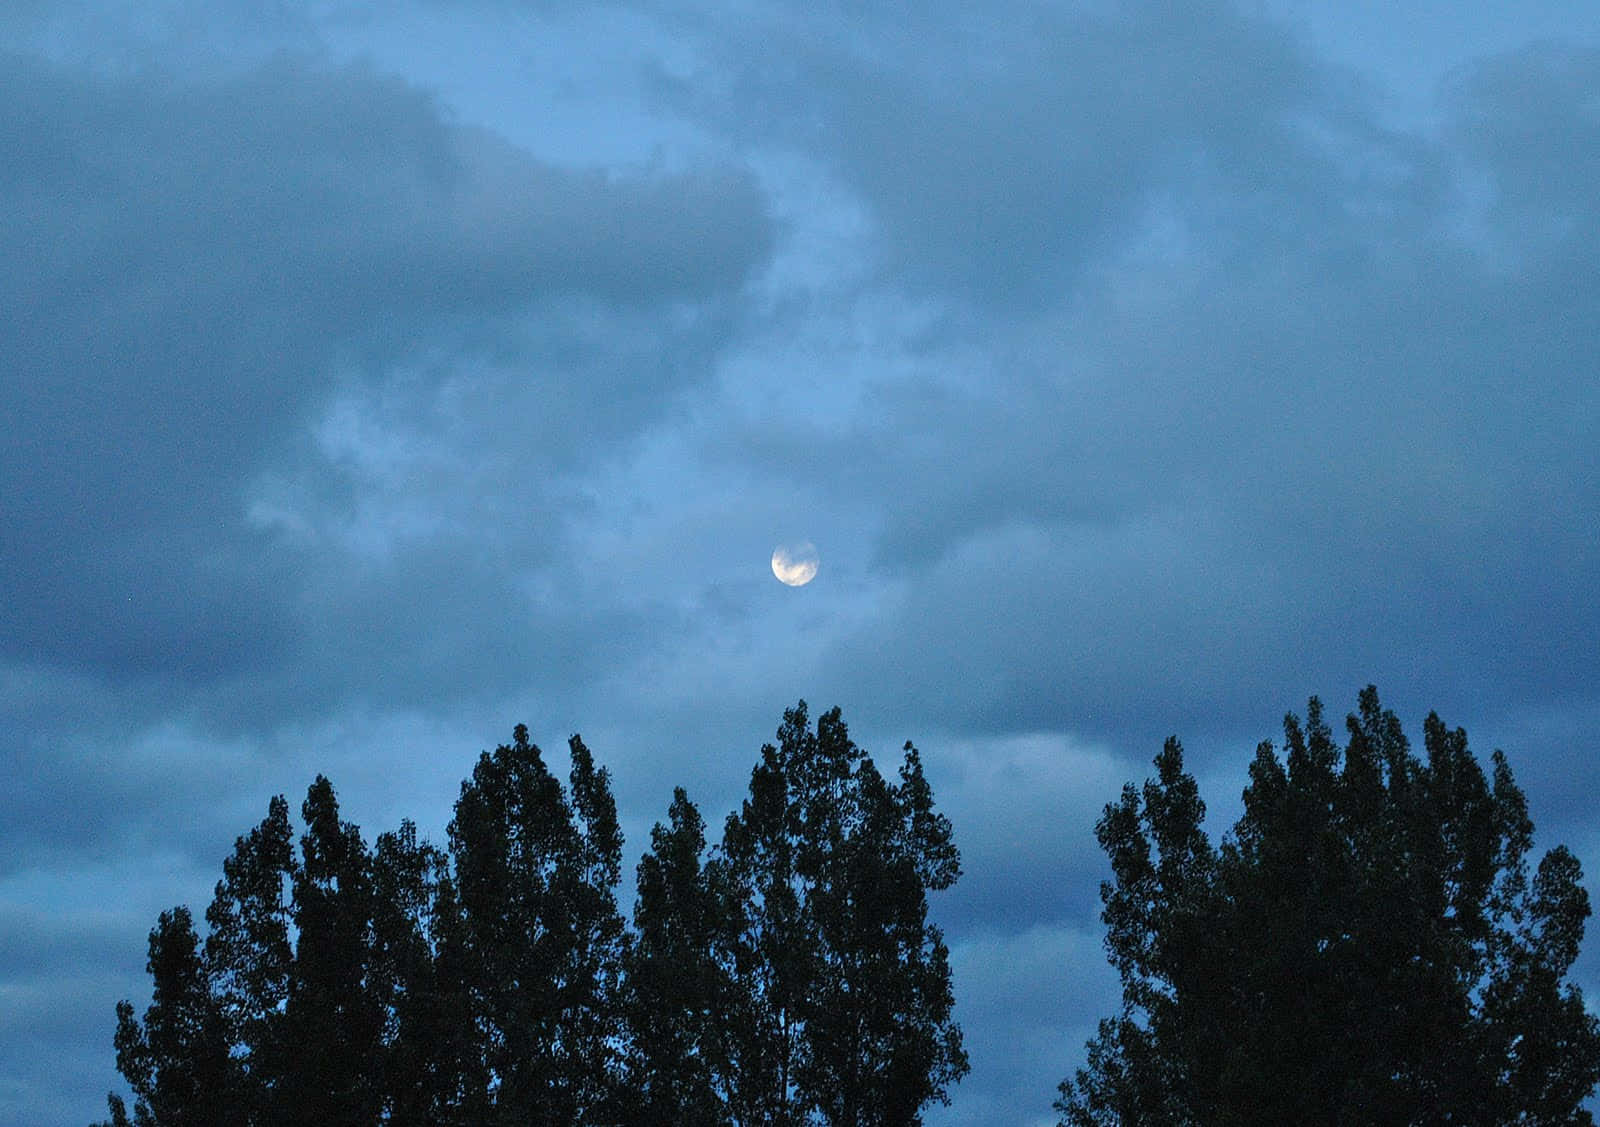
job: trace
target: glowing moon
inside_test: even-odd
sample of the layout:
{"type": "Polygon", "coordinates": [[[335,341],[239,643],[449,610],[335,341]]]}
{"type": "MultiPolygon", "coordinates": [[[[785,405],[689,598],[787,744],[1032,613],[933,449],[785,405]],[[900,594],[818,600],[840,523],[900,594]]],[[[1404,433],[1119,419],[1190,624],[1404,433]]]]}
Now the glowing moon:
{"type": "Polygon", "coordinates": [[[771,568],[777,579],[788,586],[797,587],[805,585],[816,576],[819,566],[819,559],[815,546],[806,540],[800,543],[780,545],[774,550],[771,559],[771,568]]]}

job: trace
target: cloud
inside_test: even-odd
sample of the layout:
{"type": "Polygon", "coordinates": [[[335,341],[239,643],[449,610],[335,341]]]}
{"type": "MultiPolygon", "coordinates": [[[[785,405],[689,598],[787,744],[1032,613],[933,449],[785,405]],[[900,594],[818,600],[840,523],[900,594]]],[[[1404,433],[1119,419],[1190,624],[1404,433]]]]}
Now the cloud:
{"type": "MultiPolygon", "coordinates": [[[[10,269],[0,291],[16,373],[3,392],[13,435],[0,466],[19,501],[5,510],[3,636],[9,656],[200,680],[257,672],[284,657],[301,631],[284,594],[296,565],[243,519],[247,487],[328,404],[352,369],[375,382],[453,333],[499,354],[499,368],[547,365],[611,335],[635,340],[599,351],[593,380],[571,386],[545,380],[557,417],[526,421],[528,440],[566,441],[560,429],[591,406],[615,412],[606,392],[624,383],[613,365],[628,364],[623,433],[697,373],[682,351],[654,355],[654,382],[632,361],[673,331],[708,300],[732,291],[767,251],[763,204],[747,177],[711,168],[670,174],[573,171],[542,165],[484,132],[453,126],[425,93],[358,67],[329,68],[287,56],[233,78],[190,82],[150,75],[108,79],[18,55],[6,69],[7,193],[15,202],[0,238],[10,269]],[[523,318],[546,303],[559,307],[533,329],[505,329],[495,320],[523,318]],[[663,302],[687,311],[643,315],[663,302]]],[[[454,374],[454,357],[443,357],[426,374],[454,374]]]]}
{"type": "Polygon", "coordinates": [[[849,11],[810,9],[805,17],[757,7],[754,18],[686,22],[718,64],[662,87],[689,108],[744,136],[781,139],[831,169],[864,198],[876,222],[884,279],[1002,309],[1037,306],[1076,283],[1164,198],[1189,190],[1200,175],[1231,195],[1229,205],[1318,186],[1305,176],[1300,125],[1307,116],[1343,117],[1350,92],[1285,31],[1222,4],[1140,4],[1062,7],[1020,3],[971,21],[934,7],[914,14],[882,4],[849,11]]]}
{"type": "Polygon", "coordinates": [[[980,1064],[947,1121],[1014,1123],[1047,1103],[1101,1011],[1096,931],[1094,818],[1172,732],[1184,737],[1215,811],[1237,794],[1249,748],[1314,692],[1337,714],[1372,680],[1412,727],[1430,706],[1510,751],[1553,838],[1583,821],[1576,754],[1595,708],[1600,420],[1589,328],[1597,318],[1595,50],[1548,43],[1462,65],[1440,89],[1433,121],[1396,127],[1374,91],[1281,26],[1214,2],[948,8],[629,5],[601,51],[587,14],[462,3],[435,5],[469,68],[412,60],[430,18],[185,3],[128,21],[86,5],[31,5],[0,17],[16,48],[0,67],[0,348],[17,376],[0,382],[9,441],[0,445],[0,752],[21,789],[0,823],[7,878],[0,904],[28,943],[7,986],[81,1014],[107,1085],[111,990],[76,971],[114,942],[129,954],[131,992],[155,910],[204,895],[231,838],[324,769],[370,835],[409,814],[437,832],[471,756],[526,720],[548,748],[578,729],[612,769],[635,846],[682,782],[716,825],[787,704],[834,705],[882,759],[913,737],[956,828],[968,875],[935,906],[956,945],[959,1000],[980,1064]],[[152,857],[133,924],[72,913],[52,932],[16,907],[105,883],[100,858],[152,857]],[[781,589],[765,568],[773,544],[802,535],[819,545],[823,572],[801,593],[781,589]],[[562,149],[656,155],[641,163],[564,164],[562,149]]]}
{"type": "MultiPolygon", "coordinates": [[[[1518,241],[1532,240],[1537,248],[1551,253],[1593,234],[1598,205],[1588,187],[1597,171],[1600,119],[1591,96],[1593,78],[1600,65],[1600,48],[1551,43],[1542,43],[1459,67],[1446,82],[1445,99],[1450,108],[1453,139],[1492,180],[1491,224],[1518,241]]],[[[1501,249],[1512,250],[1512,238],[1507,238],[1501,249]]]]}
{"type": "MultiPolygon", "coordinates": [[[[1597,122],[1584,80],[1596,70],[1593,53],[1549,46],[1478,64],[1446,88],[1450,117],[1439,134],[1397,132],[1270,28],[1220,15],[1189,48],[1157,50],[1151,34],[1176,35],[1190,25],[1135,6],[1098,24],[1100,36],[1044,35],[1012,81],[1104,84],[1113,130],[1185,159],[1122,162],[1111,146],[1113,211],[1033,197],[1013,162],[985,160],[986,177],[947,166],[974,148],[936,112],[921,126],[950,146],[872,163],[830,130],[796,140],[865,198],[899,253],[927,265],[1007,245],[947,198],[948,182],[975,183],[1024,212],[1030,250],[1001,256],[1034,296],[978,286],[954,267],[921,292],[937,312],[901,352],[870,345],[883,371],[843,426],[776,416],[753,418],[729,458],[749,458],[871,532],[877,568],[912,588],[839,642],[833,660],[876,691],[984,729],[1042,727],[1122,739],[1140,714],[1169,729],[1243,708],[1279,687],[1288,669],[1308,693],[1364,683],[1458,686],[1491,710],[1583,693],[1598,671],[1582,641],[1600,626],[1589,592],[1600,575],[1593,455],[1598,396],[1582,331],[1600,305],[1592,195],[1579,189],[1597,122]],[[1129,80],[1114,84],[1097,52],[1111,39],[1129,80]],[[1094,239],[1064,233],[1084,214],[1111,216],[1094,239]],[[937,209],[947,227],[916,227],[921,208],[937,209]],[[875,176],[904,176],[901,189],[881,190],[875,176]]],[[[1048,130],[988,107],[986,142],[1053,159],[1095,135],[1105,117],[1057,114],[1048,130]]],[[[934,45],[916,54],[921,79],[947,113],[964,112],[963,81],[983,50],[958,58],[934,45]]],[[[839,68],[867,65],[836,44],[803,40],[839,68]]],[[[876,112],[914,118],[891,79],[876,112]]],[[[781,121],[807,103],[795,86],[769,112],[781,121]]]]}
{"type": "Polygon", "coordinates": [[[1106,868],[1094,835],[1095,823],[1139,765],[1124,762],[1104,748],[1086,747],[1062,734],[1035,733],[999,738],[920,737],[917,741],[937,764],[933,778],[940,807],[952,820],[965,874],[950,891],[936,898],[938,917],[956,943],[983,943],[986,936],[1015,934],[1031,927],[1090,921],[1099,914],[1098,883],[1106,868]]]}
{"type": "Polygon", "coordinates": [[[69,872],[106,850],[190,849],[210,866],[271,792],[295,792],[316,771],[287,744],[363,713],[376,719],[345,754],[360,760],[394,714],[421,709],[452,720],[469,704],[475,721],[442,739],[462,755],[508,733],[481,724],[533,681],[568,690],[618,661],[595,632],[615,629],[620,647],[648,630],[634,614],[581,605],[595,593],[582,562],[562,554],[573,520],[592,507],[582,476],[614,460],[707,376],[730,329],[730,305],[771,248],[765,201],[751,176],[724,165],[574,169],[542,163],[485,130],[460,126],[430,94],[370,68],[287,54],[230,69],[101,71],[14,53],[4,70],[0,173],[13,206],[0,222],[0,348],[15,363],[0,392],[9,432],[0,459],[8,500],[0,512],[0,710],[6,719],[5,762],[26,795],[0,824],[8,872],[42,866],[69,872]],[[197,814],[190,785],[214,794],[197,814]]]}

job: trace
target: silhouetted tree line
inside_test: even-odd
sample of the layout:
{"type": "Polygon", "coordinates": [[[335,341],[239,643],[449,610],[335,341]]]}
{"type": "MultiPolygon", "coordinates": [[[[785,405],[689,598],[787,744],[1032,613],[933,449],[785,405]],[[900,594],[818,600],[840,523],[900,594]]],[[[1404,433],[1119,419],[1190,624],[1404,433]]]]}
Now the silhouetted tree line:
{"type": "Polygon", "coordinates": [[[1600,1078],[1600,1025],[1567,978],[1591,910],[1578,861],[1563,845],[1550,849],[1529,874],[1533,823],[1503,753],[1495,751],[1488,776],[1468,749],[1466,735],[1430,713],[1424,728],[1425,761],[1412,752],[1397,720],[1368,686],[1348,723],[1342,753],[1313,698],[1304,724],[1292,714],[1285,719],[1286,764],[1270,743],[1261,744],[1250,767],[1243,814],[1218,847],[1201,830],[1205,807],[1174,738],[1155,759],[1158,776],[1108,806],[1096,829],[1115,876],[1102,886],[1107,950],[1122,979],[1122,1014],[1101,1022],[1083,1068],[1061,1086],[1062,1127],[1140,1124],[1168,1127],[1434,1125],[1557,1127],[1593,1123],[1583,1104],[1600,1078]]]}
{"type": "Polygon", "coordinates": [[[631,929],[618,910],[622,842],[608,776],[574,735],[567,787],[552,774],[522,725],[463,781],[444,850],[419,839],[409,821],[367,846],[357,827],[342,819],[332,785],[320,775],[307,791],[297,851],[286,800],[274,797],[264,820],[236,843],[207,912],[204,940],[186,907],[162,913],[148,941],[153,997],[141,1020],[127,1001],[117,1005],[116,1059],[135,1104],[110,1095],[110,1126],[425,1125],[911,1125],[969,1069],[953,1007],[947,946],[927,917],[927,892],[949,887],[960,874],[958,853],[910,743],[893,781],[851,740],[836,708],[809,726],[805,702],[785,713],[777,744],[764,746],[743,807],[727,819],[720,845],[708,850],[702,816],[680,787],[640,863],[631,929]]]}
{"type": "MultiPolygon", "coordinates": [[[[321,776],[308,791],[298,853],[282,797],[227,859],[201,942],[186,908],[163,913],[149,941],[154,997],[141,1022],[128,1002],[118,1004],[117,1065],[135,1093],[133,1124],[726,1125],[876,1127],[913,1124],[967,1072],[942,934],[927,921],[926,894],[958,879],[959,855],[910,744],[894,782],[851,742],[836,708],[809,729],[804,702],[785,714],[718,846],[708,850],[703,819],[681,788],[639,864],[631,929],[617,911],[621,840],[607,774],[574,736],[568,787],[553,778],[522,726],[463,782],[445,851],[420,841],[408,822],[368,849],[321,776]]],[[[1083,1067],[1060,1087],[1061,1127],[1366,1127],[1376,1125],[1592,1125],[1583,1104],[1600,1080],[1600,1025],[1568,979],[1591,909],[1576,857],[1557,845],[1529,873],[1534,824],[1502,752],[1485,775],[1461,731],[1428,716],[1423,760],[1369,686],[1339,748],[1315,698],[1305,719],[1285,718],[1285,760],[1268,741],[1257,748],[1240,818],[1218,846],[1201,829],[1205,808],[1176,738],[1154,759],[1158,777],[1125,789],[1096,825],[1115,878],[1101,885],[1107,951],[1123,982],[1121,1014],[1101,1022],[1083,1067]]],[[[112,1126],[131,1122],[121,1099],[110,1096],[112,1126]]]]}

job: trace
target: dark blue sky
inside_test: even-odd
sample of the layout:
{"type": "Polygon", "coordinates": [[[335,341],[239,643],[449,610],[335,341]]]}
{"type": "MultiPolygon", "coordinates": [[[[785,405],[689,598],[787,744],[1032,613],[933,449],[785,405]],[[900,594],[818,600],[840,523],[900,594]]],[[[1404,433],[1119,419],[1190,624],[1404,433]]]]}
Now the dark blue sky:
{"type": "MultiPolygon", "coordinates": [[[[1036,1125],[1116,989],[1100,948],[1094,818],[1174,732],[1185,738],[1218,834],[1235,815],[1250,750],[1314,692],[1339,716],[1374,681],[1417,739],[1428,708],[1511,756],[1546,845],[1563,839],[1599,873],[1600,617],[1600,8],[1550,0],[1476,14],[1430,0],[887,5],[150,0],[24,0],[0,14],[0,767],[0,1125],[80,1124],[104,1112],[116,999],[148,1000],[144,939],[161,908],[205,904],[233,838],[324,771],[369,838],[409,815],[437,839],[472,759],[524,720],[547,749],[577,730],[614,775],[632,850],[682,783],[719,824],[787,704],[840,705],[859,743],[888,756],[913,738],[965,855],[966,878],[934,907],[950,936],[973,1072],[934,1124],[1036,1125]],[[800,538],[819,548],[819,578],[789,590],[767,570],[773,545],[800,538]]],[[[1579,981],[1600,1001],[1600,956],[1585,954],[1579,981]]]]}

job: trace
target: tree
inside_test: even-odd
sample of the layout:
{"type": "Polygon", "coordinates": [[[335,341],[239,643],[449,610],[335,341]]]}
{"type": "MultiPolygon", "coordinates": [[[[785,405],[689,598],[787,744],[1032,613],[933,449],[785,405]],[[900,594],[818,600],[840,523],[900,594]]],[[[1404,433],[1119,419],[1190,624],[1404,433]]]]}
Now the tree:
{"type": "Polygon", "coordinates": [[[240,1071],[231,1104],[237,1122],[255,1124],[269,1122],[285,1069],[287,1051],[282,1024],[293,966],[292,911],[287,897],[298,868],[286,800],[280,795],[270,800],[267,817],[247,835],[238,838],[205,916],[210,929],[204,945],[204,962],[211,993],[222,1014],[231,1051],[240,1071]]]}
{"type": "MultiPolygon", "coordinates": [[[[154,982],[153,999],[141,1025],[130,1002],[118,1003],[115,1042],[118,1069],[129,1082],[135,1096],[134,1123],[140,1126],[159,1124],[163,1127],[205,1127],[226,1121],[230,1097],[236,1086],[234,1063],[230,1058],[224,1018],[209,990],[190,913],[182,906],[163,912],[149,938],[148,970],[154,982]]],[[[111,1124],[127,1123],[126,1108],[119,1098],[110,1097],[111,1124]]]]}
{"type": "Polygon", "coordinates": [[[283,1016],[283,1066],[272,1098],[272,1121],[284,1124],[314,1122],[335,1127],[359,1127],[377,1122],[383,1099],[374,1062],[381,1059],[385,1014],[370,975],[373,959],[372,921],[375,913],[372,861],[356,825],[341,820],[333,786],[318,774],[301,809],[307,832],[301,837],[301,861],[292,874],[292,909],[297,936],[283,1016]]]}
{"type": "MultiPolygon", "coordinates": [[[[285,799],[273,798],[265,821],[237,841],[206,916],[211,930],[202,947],[185,908],[164,915],[150,941],[155,998],[141,1025],[127,1001],[118,1005],[117,1064],[135,1093],[133,1120],[142,1127],[226,1123],[263,1127],[313,1122],[339,1127],[385,1124],[618,1123],[620,1059],[625,1033],[620,1000],[625,927],[616,905],[622,840],[608,778],[578,737],[571,739],[571,802],[519,725],[513,743],[481,757],[456,806],[448,855],[417,840],[414,825],[379,837],[376,854],[367,850],[357,826],[342,820],[332,784],[320,774],[307,791],[298,856],[285,799]]],[[[128,1121],[127,1104],[111,1096],[111,1124],[128,1121]]]]}
{"type": "Polygon", "coordinates": [[[616,907],[623,843],[609,778],[577,735],[569,741],[571,769],[564,788],[519,724],[510,743],[480,756],[455,805],[446,852],[420,841],[409,821],[368,849],[357,826],[342,819],[332,783],[319,774],[306,793],[297,848],[286,799],[273,797],[264,821],[236,841],[205,917],[210,929],[202,944],[184,907],[163,914],[149,940],[154,997],[141,1022],[128,1001],[117,1006],[116,1063],[134,1093],[132,1117],[120,1096],[109,1096],[110,1127],[225,1123],[261,1127],[313,1122],[341,1127],[680,1123],[704,1127],[829,1123],[844,1127],[909,1127],[967,1071],[942,935],[927,919],[927,891],[946,888],[959,876],[959,857],[910,743],[894,783],[850,739],[836,708],[809,729],[804,703],[792,710],[752,776],[751,795],[708,856],[704,820],[680,788],[639,865],[633,935],[616,907]]]}
{"type": "Polygon", "coordinates": [[[1468,749],[1466,735],[1430,714],[1425,725],[1425,762],[1412,753],[1398,721],[1369,686],[1347,724],[1348,740],[1341,753],[1313,698],[1305,723],[1285,718],[1286,764],[1268,741],[1255,752],[1241,818],[1219,847],[1201,829],[1205,808],[1176,738],[1156,758],[1157,777],[1108,805],[1096,831],[1116,878],[1102,885],[1107,950],[1123,981],[1123,1013],[1101,1022],[1083,1068],[1061,1086],[1062,1123],[1074,1127],[1104,1124],[1590,1124],[1582,1104],[1600,1078],[1600,1024],[1585,1011],[1579,989],[1566,982],[1590,911],[1577,860],[1561,845],[1548,851],[1529,880],[1527,862],[1534,828],[1504,755],[1496,750],[1488,777],[1468,749]]]}
{"type": "Polygon", "coordinates": [[[457,1015],[466,1011],[460,994],[445,990],[436,957],[441,884],[446,878],[446,856],[435,847],[418,839],[415,824],[405,819],[398,830],[378,837],[372,861],[372,953],[369,971],[371,990],[384,1017],[379,1088],[383,1098],[382,1121],[395,1127],[427,1127],[449,1121],[452,1104],[463,1086],[463,1038],[449,1036],[465,1023],[452,1015],[451,1002],[455,1001],[457,1015]]]}
{"type": "Polygon", "coordinates": [[[727,1093],[731,1069],[723,1023],[734,1010],[737,986],[721,956],[726,928],[720,900],[703,864],[706,845],[704,820],[682,787],[675,789],[667,826],[658,823],[652,830],[651,847],[640,860],[637,871],[638,892],[634,912],[635,937],[627,958],[627,1014],[630,1033],[629,1089],[636,1093],[633,1120],[642,1123],[691,1123],[703,1127],[721,1127],[732,1122],[727,1093]]]}
{"type": "MultiPolygon", "coordinates": [[[[128,1002],[118,1003],[117,1066],[135,1092],[134,1123],[146,1127],[232,1123],[263,1127],[308,1121],[342,1125],[377,1123],[381,1095],[373,1073],[384,1024],[382,1002],[372,991],[372,865],[357,828],[341,820],[331,783],[318,775],[302,808],[307,830],[296,858],[287,804],[282,795],[272,799],[263,823],[237,840],[206,916],[210,930],[202,949],[186,907],[163,914],[151,939],[150,968],[156,995],[141,1027],[128,1002]]],[[[109,1100],[113,1125],[127,1120],[125,1107],[115,1095],[109,1100]]]]}
{"type": "Polygon", "coordinates": [[[841,1127],[882,1127],[917,1124],[927,1103],[947,1100],[947,1090],[969,1069],[958,1026],[951,1019],[953,997],[947,951],[940,930],[927,920],[927,891],[948,888],[961,872],[948,818],[935,812],[917,751],[908,743],[898,785],[885,781],[868,756],[851,741],[837,708],[821,715],[811,731],[804,701],[785,713],[776,745],[765,745],[742,808],[727,819],[722,846],[710,864],[709,880],[722,901],[722,956],[738,991],[724,1020],[728,1101],[736,1123],[790,1125],[821,1122],[841,1127]]]}
{"type": "Polygon", "coordinates": [[[608,779],[578,737],[571,738],[571,802],[520,724],[511,744],[483,754],[461,792],[449,830],[457,916],[451,923],[450,957],[456,959],[490,1090],[466,1093],[468,1106],[491,1103],[495,1114],[483,1122],[556,1125],[615,1122],[619,1095],[621,1025],[618,996],[625,927],[615,903],[622,841],[608,779]]]}

